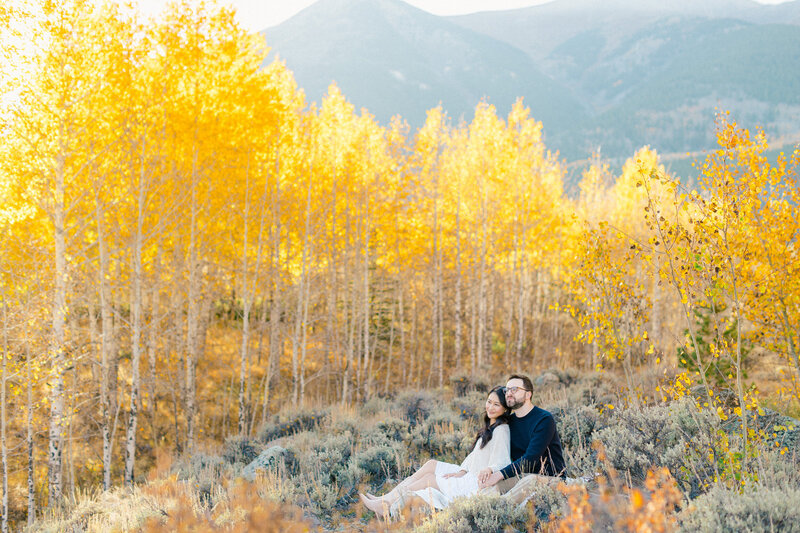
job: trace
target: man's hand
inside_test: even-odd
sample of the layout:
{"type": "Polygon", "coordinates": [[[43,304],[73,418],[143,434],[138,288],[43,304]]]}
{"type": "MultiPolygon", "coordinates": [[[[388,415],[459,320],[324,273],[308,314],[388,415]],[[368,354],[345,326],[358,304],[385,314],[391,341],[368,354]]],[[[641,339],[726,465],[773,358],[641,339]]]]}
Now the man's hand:
{"type": "Polygon", "coordinates": [[[477,477],[479,484],[483,483],[490,477],[493,472],[492,469],[487,467],[479,472],[477,475],[477,477]]]}
{"type": "Polygon", "coordinates": [[[464,470],[460,470],[459,472],[445,474],[441,477],[446,478],[451,478],[462,477],[468,472],[464,470]]]}
{"type": "Polygon", "coordinates": [[[479,488],[482,489],[493,486],[503,479],[502,473],[498,471],[493,473],[484,481],[479,480],[479,488]]]}

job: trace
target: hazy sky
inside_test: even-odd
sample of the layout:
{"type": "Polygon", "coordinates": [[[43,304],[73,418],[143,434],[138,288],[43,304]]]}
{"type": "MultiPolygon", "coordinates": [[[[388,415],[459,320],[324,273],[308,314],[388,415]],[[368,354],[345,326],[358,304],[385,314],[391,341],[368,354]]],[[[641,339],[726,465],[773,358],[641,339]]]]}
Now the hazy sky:
{"type": "MultiPolygon", "coordinates": [[[[281,23],[309,5],[313,4],[316,0],[220,0],[221,3],[229,3],[236,7],[240,23],[246,28],[256,31],[281,23]]],[[[493,10],[503,10],[529,6],[544,3],[552,0],[404,0],[409,3],[431,13],[439,15],[451,15],[493,10]]],[[[152,14],[160,11],[168,0],[139,0],[139,5],[144,12],[152,14]]],[[[755,0],[761,3],[781,3],[788,0],[755,0]]]]}

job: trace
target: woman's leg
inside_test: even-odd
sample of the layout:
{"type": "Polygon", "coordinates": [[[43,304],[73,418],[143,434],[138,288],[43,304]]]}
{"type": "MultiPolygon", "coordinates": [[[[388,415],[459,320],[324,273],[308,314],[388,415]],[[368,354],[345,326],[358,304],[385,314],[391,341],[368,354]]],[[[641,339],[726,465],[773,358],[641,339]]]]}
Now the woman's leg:
{"type": "MultiPolygon", "coordinates": [[[[429,474],[435,474],[437,460],[428,460],[416,472],[399,483],[390,492],[383,496],[386,497],[399,489],[407,488],[409,484],[413,483],[417,480],[429,474]]],[[[366,497],[370,499],[380,499],[381,497],[378,497],[370,493],[365,493],[366,497]]]]}
{"type": "Polygon", "coordinates": [[[418,477],[418,478],[407,484],[404,488],[411,491],[421,490],[427,488],[432,488],[439,489],[437,482],[435,472],[430,472],[418,477]]]}
{"type": "Polygon", "coordinates": [[[403,492],[407,491],[420,490],[426,488],[438,488],[435,473],[437,460],[428,460],[420,469],[397,485],[394,489],[382,497],[370,499],[362,495],[359,495],[363,504],[380,516],[384,516],[388,511],[392,504],[399,499],[403,492]]]}
{"type": "Polygon", "coordinates": [[[392,502],[397,499],[402,491],[406,489],[412,484],[425,477],[430,475],[435,477],[435,472],[437,461],[435,460],[429,460],[413,474],[405,479],[397,485],[388,493],[381,498],[390,498],[392,502]]]}
{"type": "Polygon", "coordinates": [[[392,506],[403,494],[400,490],[411,491],[422,490],[426,488],[439,488],[437,482],[435,472],[432,471],[423,473],[413,479],[407,478],[405,485],[401,486],[399,485],[389,493],[382,497],[374,499],[369,499],[361,494],[359,495],[362,502],[367,508],[373,511],[379,516],[383,517],[388,513],[392,506]]]}

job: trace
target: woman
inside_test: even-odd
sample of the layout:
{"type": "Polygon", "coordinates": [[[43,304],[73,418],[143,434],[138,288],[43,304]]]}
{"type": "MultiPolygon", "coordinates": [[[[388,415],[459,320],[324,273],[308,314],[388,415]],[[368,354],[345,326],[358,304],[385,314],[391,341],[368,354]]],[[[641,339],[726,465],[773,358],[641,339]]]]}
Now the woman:
{"type": "Polygon", "coordinates": [[[442,509],[451,503],[457,497],[473,495],[479,491],[477,473],[488,467],[497,470],[510,463],[510,432],[507,424],[510,414],[506,401],[503,387],[495,387],[489,392],[485,405],[484,426],[477,434],[473,450],[460,465],[431,460],[427,461],[419,470],[396,486],[392,491],[381,497],[359,494],[360,499],[365,506],[380,516],[385,516],[396,502],[402,497],[410,493],[420,497],[435,508],[442,509]]]}

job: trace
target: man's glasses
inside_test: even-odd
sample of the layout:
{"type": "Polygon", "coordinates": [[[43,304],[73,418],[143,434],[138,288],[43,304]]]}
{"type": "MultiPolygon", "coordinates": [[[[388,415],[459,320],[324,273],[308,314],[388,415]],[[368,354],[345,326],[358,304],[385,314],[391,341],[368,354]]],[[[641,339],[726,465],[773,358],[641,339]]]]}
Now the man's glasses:
{"type": "Polygon", "coordinates": [[[520,390],[528,392],[531,391],[522,387],[518,387],[514,386],[516,387],[506,387],[505,390],[506,393],[516,394],[517,391],[520,390]]]}

